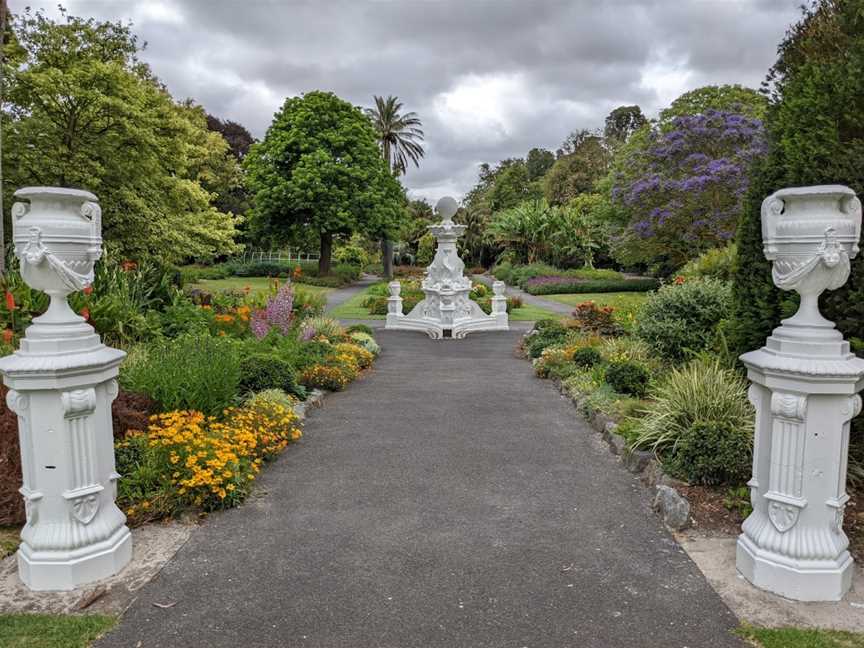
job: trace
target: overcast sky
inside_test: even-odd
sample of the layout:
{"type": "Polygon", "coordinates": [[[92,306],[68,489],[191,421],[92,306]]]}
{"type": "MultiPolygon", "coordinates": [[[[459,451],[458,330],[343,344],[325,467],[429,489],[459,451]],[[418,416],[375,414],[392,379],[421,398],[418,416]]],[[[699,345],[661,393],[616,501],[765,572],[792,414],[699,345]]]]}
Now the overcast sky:
{"type": "MultiPolygon", "coordinates": [[[[68,0],[64,3],[73,15],[134,21],[134,30],[148,45],[142,57],[177,99],[192,97],[214,115],[243,123],[257,139],[262,137],[285,97],[316,89],[329,90],[357,105],[370,106],[373,95],[394,94],[421,117],[426,135],[426,156],[419,169],[411,168],[404,180],[414,196],[434,200],[449,193],[459,198],[475,183],[478,163],[525,155],[535,145],[555,150],[572,129],[600,129],[607,114],[618,105],[638,103],[649,118],[684,91],[707,84],[738,83],[758,87],[775,58],[776,47],[788,26],[798,18],[801,0],[487,0],[363,2],[228,0],[68,0]]],[[[9,0],[11,11],[43,6],[56,15],[56,0],[9,0]]]]}

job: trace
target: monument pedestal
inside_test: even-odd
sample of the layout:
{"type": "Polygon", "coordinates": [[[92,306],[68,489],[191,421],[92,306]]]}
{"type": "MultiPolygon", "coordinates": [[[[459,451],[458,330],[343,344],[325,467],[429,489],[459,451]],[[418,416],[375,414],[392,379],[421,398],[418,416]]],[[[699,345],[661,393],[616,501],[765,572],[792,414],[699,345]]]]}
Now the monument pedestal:
{"type": "Polygon", "coordinates": [[[471,281],[463,275],[464,264],[458,255],[456,240],[464,233],[465,226],[456,224],[451,219],[458,209],[455,199],[444,197],[437,203],[436,210],[443,218],[442,222],[429,227],[438,242],[435,256],[427,271],[422,283],[425,299],[418,303],[406,316],[402,311],[401,286],[397,280],[389,284],[388,312],[385,328],[393,330],[410,330],[426,332],[432,339],[440,339],[445,337],[464,338],[468,333],[478,331],[509,331],[509,326],[503,282],[493,284],[492,311],[488,316],[470,297],[471,281]]]}
{"type": "Polygon", "coordinates": [[[818,296],[823,290],[840,288],[848,277],[851,258],[857,254],[861,222],[861,205],[852,191],[844,187],[830,186],[780,190],[762,203],[763,235],[766,257],[774,262],[772,279],[779,288],[798,291],[802,301],[798,312],[774,331],[762,349],[741,355],[751,383],[748,395],[756,410],[753,475],[749,483],[753,513],[744,521],[737,545],[737,568],[742,575],[757,587],[800,601],[839,601],[852,585],[853,563],[843,529],[843,510],[849,498],[845,491],[851,419],[861,411],[862,400],[857,394],[864,386],[864,361],[851,353],[841,334],[818,311],[818,296]]]}

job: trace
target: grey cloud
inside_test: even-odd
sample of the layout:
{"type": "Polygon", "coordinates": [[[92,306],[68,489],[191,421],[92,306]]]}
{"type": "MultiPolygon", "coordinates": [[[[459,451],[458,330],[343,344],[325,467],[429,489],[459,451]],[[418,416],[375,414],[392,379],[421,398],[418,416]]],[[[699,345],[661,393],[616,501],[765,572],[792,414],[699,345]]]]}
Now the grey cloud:
{"type": "MultiPolygon", "coordinates": [[[[672,93],[711,83],[741,83],[757,86],[773,62],[780,38],[798,15],[800,0],[535,0],[475,0],[367,2],[299,2],[204,0],[149,0],[145,1],[69,0],[71,13],[105,19],[135,19],[135,30],[149,45],[143,57],[177,98],[193,97],[215,115],[243,123],[260,138],[286,95],[317,89],[330,90],[358,105],[369,105],[373,94],[395,94],[424,120],[428,151],[420,169],[410,169],[404,181],[414,194],[436,199],[443,191],[466,192],[475,181],[477,163],[524,155],[533,145],[555,149],[571,129],[601,127],[606,114],[617,105],[637,103],[649,114],[656,113],[672,93]],[[461,107],[443,103],[444,94],[455,92],[454,99],[469,102],[461,107]]],[[[10,0],[13,12],[33,0],[10,0]]]]}

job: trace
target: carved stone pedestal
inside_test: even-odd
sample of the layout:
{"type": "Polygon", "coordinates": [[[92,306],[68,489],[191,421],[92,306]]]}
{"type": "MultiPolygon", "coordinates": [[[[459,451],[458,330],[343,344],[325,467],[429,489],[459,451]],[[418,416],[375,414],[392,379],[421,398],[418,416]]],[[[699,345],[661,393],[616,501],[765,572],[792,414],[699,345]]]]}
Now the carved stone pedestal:
{"type": "Polygon", "coordinates": [[[18,191],[15,196],[31,201],[13,206],[14,242],[23,277],[32,287],[46,291],[52,298],[47,313],[34,319],[16,354],[0,359],[4,382],[9,388],[7,404],[18,415],[23,477],[22,495],[25,499],[27,519],[17,557],[21,580],[33,590],[67,590],[117,573],[131,559],[131,537],[123,514],[115,504],[117,475],[115,469],[111,405],[118,392],[117,375],[124,352],[104,346],[91,326],[69,308],[66,295],[89,286],[93,279],[93,265],[101,254],[100,211],[95,196],[84,191],[52,188],[31,188],[18,191]]]}
{"type": "Polygon", "coordinates": [[[428,227],[438,242],[435,256],[421,284],[426,297],[407,315],[403,313],[399,282],[391,282],[389,286],[388,311],[385,329],[423,331],[436,340],[444,337],[463,338],[471,331],[509,331],[504,282],[495,282],[493,287],[492,310],[491,315],[486,315],[475,301],[470,299],[471,281],[463,275],[464,264],[458,255],[456,243],[466,226],[453,223],[452,218],[458,209],[454,198],[444,197],[437,203],[436,210],[443,218],[442,222],[428,227]]]}
{"type": "Polygon", "coordinates": [[[856,393],[864,387],[864,360],[854,356],[839,332],[818,312],[818,296],[823,290],[840,288],[848,277],[851,259],[857,254],[861,223],[861,205],[852,191],[844,187],[828,186],[780,190],[765,200],[762,210],[765,257],[774,262],[773,276],[776,286],[801,294],[801,309],[773,332],[762,349],[741,356],[752,382],[748,395],[756,410],[753,477],[749,482],[753,512],[744,522],[737,546],[737,569],[755,586],[803,602],[840,600],[852,584],[853,563],[842,526],[844,508],[848,500],[845,488],[851,419],[861,411],[861,399],[856,393]]]}

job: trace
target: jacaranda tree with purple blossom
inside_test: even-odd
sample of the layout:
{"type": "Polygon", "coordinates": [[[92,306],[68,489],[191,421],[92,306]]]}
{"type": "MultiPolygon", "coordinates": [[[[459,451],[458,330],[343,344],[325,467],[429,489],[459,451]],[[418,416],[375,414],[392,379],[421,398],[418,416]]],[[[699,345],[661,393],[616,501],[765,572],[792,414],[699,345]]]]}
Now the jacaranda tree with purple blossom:
{"type": "Polygon", "coordinates": [[[629,215],[629,223],[618,245],[620,256],[629,263],[643,263],[655,266],[661,271],[670,272],[709,249],[724,245],[732,239],[748,185],[749,168],[754,160],[764,155],[766,150],[763,126],[760,120],[733,112],[709,110],[702,114],[676,117],[670,130],[651,129],[644,144],[613,173],[612,199],[629,215]]]}

